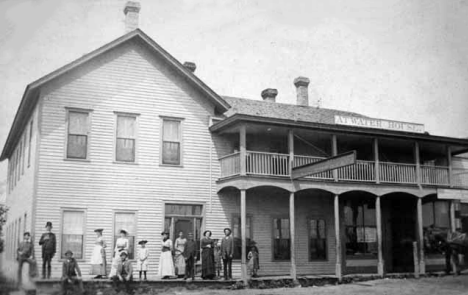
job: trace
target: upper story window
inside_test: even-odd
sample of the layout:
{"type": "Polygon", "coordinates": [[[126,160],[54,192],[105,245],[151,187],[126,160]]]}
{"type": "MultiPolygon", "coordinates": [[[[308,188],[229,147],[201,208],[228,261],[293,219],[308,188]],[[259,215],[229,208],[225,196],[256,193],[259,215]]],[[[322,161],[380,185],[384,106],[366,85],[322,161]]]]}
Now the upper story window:
{"type": "Polygon", "coordinates": [[[117,120],[116,143],[116,161],[125,162],[135,162],[136,152],[136,115],[132,114],[117,114],[117,120]]]}
{"type": "Polygon", "coordinates": [[[181,119],[163,118],[162,143],[162,164],[177,165],[182,165],[182,143],[181,126],[182,124],[181,119]]]}
{"type": "Polygon", "coordinates": [[[32,144],[33,126],[33,120],[31,120],[29,126],[29,137],[28,154],[28,167],[30,167],[31,161],[31,156],[32,144]]]}
{"type": "Polygon", "coordinates": [[[85,111],[75,110],[68,110],[68,129],[67,146],[67,150],[66,157],[69,159],[87,159],[88,155],[88,145],[89,121],[89,112],[85,111]]]}

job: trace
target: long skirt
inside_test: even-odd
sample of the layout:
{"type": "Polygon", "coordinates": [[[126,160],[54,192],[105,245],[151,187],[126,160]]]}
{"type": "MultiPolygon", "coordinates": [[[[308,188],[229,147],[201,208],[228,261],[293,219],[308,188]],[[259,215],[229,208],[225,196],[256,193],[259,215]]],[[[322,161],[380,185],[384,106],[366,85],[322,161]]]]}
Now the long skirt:
{"type": "Polygon", "coordinates": [[[173,276],[175,275],[175,271],[171,251],[164,251],[166,252],[161,252],[159,264],[158,269],[158,276],[163,277],[169,276],[173,276]]]}
{"type": "Polygon", "coordinates": [[[91,258],[91,275],[99,275],[106,276],[106,253],[104,248],[100,246],[96,245],[93,250],[93,252],[91,258]]]}
{"type": "Polygon", "coordinates": [[[206,248],[202,250],[202,278],[205,279],[213,279],[215,276],[215,265],[214,258],[213,249],[206,248]]]}
{"type": "Polygon", "coordinates": [[[118,266],[121,262],[121,258],[116,253],[112,261],[111,270],[109,276],[111,278],[117,275],[117,268],[118,266]]]}
{"type": "Polygon", "coordinates": [[[176,254],[174,257],[174,259],[175,271],[178,276],[183,275],[185,275],[185,271],[186,265],[184,256],[181,254],[176,254]]]}

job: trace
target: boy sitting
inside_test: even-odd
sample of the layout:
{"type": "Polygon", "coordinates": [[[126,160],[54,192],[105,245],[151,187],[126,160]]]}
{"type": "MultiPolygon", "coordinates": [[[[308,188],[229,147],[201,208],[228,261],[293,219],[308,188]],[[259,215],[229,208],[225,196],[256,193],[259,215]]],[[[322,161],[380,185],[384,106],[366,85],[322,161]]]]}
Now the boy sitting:
{"type": "Polygon", "coordinates": [[[78,284],[79,287],[82,294],[84,293],[84,289],[81,277],[81,272],[77,262],[73,257],[73,252],[69,250],[65,252],[66,259],[63,263],[62,272],[62,277],[61,281],[63,294],[67,294],[67,285],[69,284],[73,285],[78,284]]]}

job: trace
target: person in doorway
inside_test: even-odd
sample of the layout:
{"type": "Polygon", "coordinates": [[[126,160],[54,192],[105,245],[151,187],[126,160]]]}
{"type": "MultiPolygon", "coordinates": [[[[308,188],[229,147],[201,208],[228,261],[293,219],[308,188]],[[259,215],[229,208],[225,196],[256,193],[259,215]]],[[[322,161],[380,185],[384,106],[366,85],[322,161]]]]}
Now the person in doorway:
{"type": "Polygon", "coordinates": [[[91,258],[91,274],[96,275],[95,279],[103,278],[107,278],[106,267],[106,253],[105,249],[107,246],[102,236],[103,228],[93,230],[95,231],[97,236],[91,258]]]}
{"type": "Polygon", "coordinates": [[[119,233],[120,237],[116,240],[115,248],[114,249],[114,254],[111,267],[110,276],[111,277],[115,276],[117,271],[117,268],[120,263],[120,253],[123,251],[127,251],[127,255],[128,257],[129,241],[127,237],[127,232],[125,229],[121,229],[119,233]]]}
{"type": "Polygon", "coordinates": [[[183,254],[187,240],[183,235],[182,231],[179,232],[179,237],[176,239],[174,249],[174,258],[175,272],[176,276],[180,277],[185,276],[185,271],[186,265],[185,260],[183,254]]]}
{"type": "Polygon", "coordinates": [[[197,247],[196,243],[193,239],[193,235],[192,233],[188,233],[188,239],[185,245],[184,252],[183,250],[183,255],[185,259],[185,263],[186,267],[184,279],[190,278],[195,279],[195,268],[194,270],[195,264],[197,251],[197,247]]]}
{"type": "Polygon", "coordinates": [[[128,257],[128,253],[126,250],[122,250],[119,254],[120,258],[119,260],[119,264],[117,266],[116,274],[113,276],[111,278],[114,284],[114,287],[116,287],[121,283],[125,284],[125,286],[128,290],[129,284],[133,279],[133,269],[131,261],[129,261],[128,257]]]}
{"type": "Polygon", "coordinates": [[[33,277],[35,274],[35,270],[36,264],[34,258],[34,251],[33,244],[31,241],[29,232],[25,232],[23,236],[23,241],[19,245],[17,252],[17,260],[19,264],[18,267],[18,285],[20,286],[22,283],[22,271],[24,262],[29,264],[29,278],[33,277]]]}
{"type": "Polygon", "coordinates": [[[73,256],[73,252],[68,249],[65,253],[66,260],[63,262],[62,271],[62,277],[61,279],[62,291],[64,295],[67,294],[67,285],[73,285],[78,284],[81,293],[84,293],[84,289],[83,284],[81,277],[81,272],[77,262],[73,256]]]}
{"type": "Polygon", "coordinates": [[[142,278],[142,272],[144,275],[144,281],[147,281],[148,260],[149,254],[149,250],[146,246],[147,242],[146,240],[143,240],[139,241],[140,248],[138,249],[137,260],[137,268],[139,272],[139,279],[141,282],[142,278]]]}
{"type": "Polygon", "coordinates": [[[169,233],[165,231],[161,234],[163,238],[162,242],[161,251],[161,252],[158,270],[158,276],[159,276],[163,279],[165,279],[170,278],[175,276],[175,272],[174,267],[173,260],[171,252],[173,248],[172,242],[169,238],[169,233]]]}
{"type": "Polygon", "coordinates": [[[221,245],[221,253],[223,261],[224,277],[225,280],[232,279],[232,261],[234,250],[234,240],[232,236],[231,235],[232,232],[230,228],[225,228],[224,231],[225,236],[222,240],[221,245]]]}
{"type": "Polygon", "coordinates": [[[51,277],[51,261],[56,252],[56,238],[55,234],[51,232],[52,228],[52,222],[48,221],[45,227],[46,231],[41,237],[39,243],[42,247],[42,257],[43,261],[42,270],[42,277],[43,279],[51,277]]]}
{"type": "Polygon", "coordinates": [[[206,280],[210,280],[214,279],[215,275],[214,254],[214,244],[212,239],[211,238],[212,234],[210,230],[206,230],[203,234],[204,236],[201,241],[202,255],[202,279],[206,280]]]}

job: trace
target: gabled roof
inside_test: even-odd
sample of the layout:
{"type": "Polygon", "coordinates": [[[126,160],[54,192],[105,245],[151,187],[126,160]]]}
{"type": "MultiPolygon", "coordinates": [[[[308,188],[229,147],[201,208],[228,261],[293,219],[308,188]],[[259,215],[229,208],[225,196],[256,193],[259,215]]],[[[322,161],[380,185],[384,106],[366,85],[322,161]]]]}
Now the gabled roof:
{"type": "Polygon", "coordinates": [[[23,95],[22,99],[0,157],[0,162],[8,158],[14,147],[19,139],[19,134],[24,129],[25,125],[29,119],[30,114],[37,102],[37,94],[39,89],[47,83],[65,74],[82,65],[91,61],[97,57],[131,40],[139,40],[151,50],[155,54],[162,59],[181,75],[185,78],[187,82],[195,86],[211,100],[221,113],[225,112],[230,107],[224,100],[178,61],[141,30],[136,29],[109,43],[60,68],[45,76],[31,83],[27,86],[23,95]]]}
{"type": "Polygon", "coordinates": [[[279,103],[274,103],[257,100],[248,99],[235,97],[223,96],[223,99],[229,103],[232,107],[224,114],[229,117],[235,114],[239,114],[255,116],[269,118],[284,119],[298,121],[329,124],[334,124],[334,116],[337,115],[350,116],[368,118],[368,117],[355,113],[331,109],[321,108],[279,103]]]}

